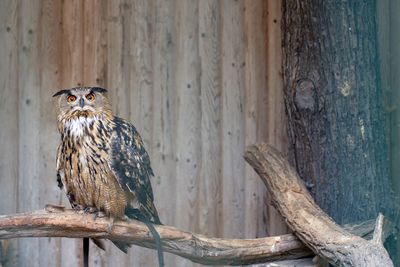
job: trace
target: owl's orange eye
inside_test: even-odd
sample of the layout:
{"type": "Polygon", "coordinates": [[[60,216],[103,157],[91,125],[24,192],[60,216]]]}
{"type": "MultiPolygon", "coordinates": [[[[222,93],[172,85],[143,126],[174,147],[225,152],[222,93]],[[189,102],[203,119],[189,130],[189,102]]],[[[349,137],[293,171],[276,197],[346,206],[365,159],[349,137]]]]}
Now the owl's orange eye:
{"type": "Polygon", "coordinates": [[[71,102],[75,102],[77,98],[75,97],[77,96],[71,95],[70,95],[67,97],[67,101],[71,103],[71,102]]]}
{"type": "Polygon", "coordinates": [[[86,95],[86,99],[90,101],[93,101],[95,99],[95,95],[92,93],[90,93],[86,95]]]}

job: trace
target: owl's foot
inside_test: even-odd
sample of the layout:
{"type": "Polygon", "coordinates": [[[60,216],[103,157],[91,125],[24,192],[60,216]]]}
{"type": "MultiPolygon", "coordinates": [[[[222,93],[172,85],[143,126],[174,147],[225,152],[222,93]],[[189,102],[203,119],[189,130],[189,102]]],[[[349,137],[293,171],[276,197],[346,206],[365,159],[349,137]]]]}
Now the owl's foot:
{"type": "Polygon", "coordinates": [[[84,211],[85,214],[92,214],[93,216],[93,220],[96,220],[98,216],[99,217],[103,217],[99,215],[103,215],[102,214],[97,208],[93,207],[85,207],[83,211],[84,211]]]}
{"type": "Polygon", "coordinates": [[[93,214],[93,220],[95,220],[98,216],[100,212],[97,208],[93,207],[80,205],[75,203],[72,203],[71,205],[73,209],[77,212],[83,212],[85,214],[93,214]]]}
{"type": "Polygon", "coordinates": [[[84,213],[95,214],[93,213],[98,213],[98,212],[97,208],[93,207],[86,207],[83,209],[84,213]]]}
{"type": "Polygon", "coordinates": [[[73,209],[74,210],[77,212],[81,211],[85,209],[84,206],[74,203],[71,203],[71,206],[73,209]]]}

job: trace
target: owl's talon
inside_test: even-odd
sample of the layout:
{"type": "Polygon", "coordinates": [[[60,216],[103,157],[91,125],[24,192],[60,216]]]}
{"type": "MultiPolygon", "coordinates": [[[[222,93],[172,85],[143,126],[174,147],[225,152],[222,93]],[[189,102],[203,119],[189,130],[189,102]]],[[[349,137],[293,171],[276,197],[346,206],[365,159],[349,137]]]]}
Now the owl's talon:
{"type": "Polygon", "coordinates": [[[87,213],[94,214],[98,213],[98,210],[94,207],[92,207],[88,206],[90,207],[85,207],[84,209],[84,213],[87,213]]]}
{"type": "Polygon", "coordinates": [[[83,206],[78,204],[72,204],[72,207],[74,211],[79,212],[83,210],[84,210],[83,206]]]}

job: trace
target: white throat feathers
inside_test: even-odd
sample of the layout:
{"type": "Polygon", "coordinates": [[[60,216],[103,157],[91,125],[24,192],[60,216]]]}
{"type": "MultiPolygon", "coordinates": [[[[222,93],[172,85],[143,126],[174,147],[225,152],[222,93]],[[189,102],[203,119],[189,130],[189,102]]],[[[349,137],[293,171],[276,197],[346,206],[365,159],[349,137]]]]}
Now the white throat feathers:
{"type": "Polygon", "coordinates": [[[64,125],[66,130],[69,132],[71,136],[77,137],[81,137],[85,133],[85,129],[87,129],[96,122],[100,118],[96,117],[84,117],[82,116],[75,119],[66,120],[64,125]]]}

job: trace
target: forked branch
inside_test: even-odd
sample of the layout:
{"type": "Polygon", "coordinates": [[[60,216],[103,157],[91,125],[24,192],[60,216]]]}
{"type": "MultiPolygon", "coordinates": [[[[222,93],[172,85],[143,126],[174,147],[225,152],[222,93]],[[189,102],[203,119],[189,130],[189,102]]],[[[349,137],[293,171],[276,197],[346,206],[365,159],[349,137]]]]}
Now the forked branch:
{"type": "Polygon", "coordinates": [[[379,216],[373,240],[368,241],[350,233],[338,225],[325,213],[318,207],[294,170],[286,160],[273,148],[265,144],[251,146],[245,154],[245,158],[256,171],[267,187],[276,208],[286,220],[288,225],[305,244],[309,247],[318,255],[337,266],[367,267],[370,266],[393,266],[391,259],[382,244],[382,234],[383,216],[379,216]]]}

